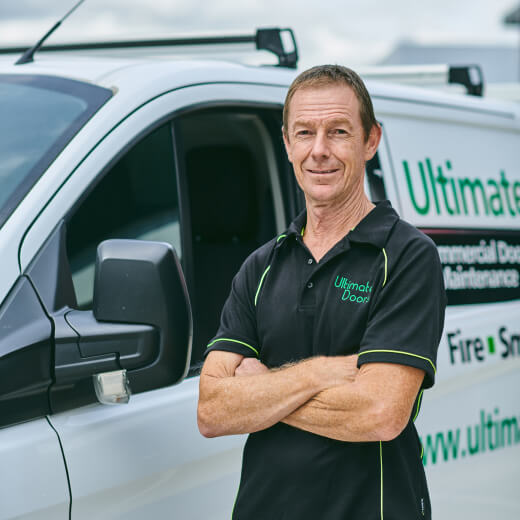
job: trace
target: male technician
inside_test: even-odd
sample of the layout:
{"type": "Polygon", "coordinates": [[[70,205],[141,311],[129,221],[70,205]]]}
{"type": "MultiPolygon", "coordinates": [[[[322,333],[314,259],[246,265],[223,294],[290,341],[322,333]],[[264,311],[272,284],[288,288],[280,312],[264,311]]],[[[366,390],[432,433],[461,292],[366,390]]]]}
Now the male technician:
{"type": "Polygon", "coordinates": [[[234,281],[223,311],[219,330],[211,345],[200,377],[199,429],[206,437],[250,433],[244,450],[241,483],[232,518],[240,520],[414,520],[431,517],[430,504],[421,458],[421,447],[413,422],[419,411],[421,391],[434,383],[436,354],[443,325],[445,298],[440,264],[434,244],[424,235],[400,219],[387,201],[373,205],[363,191],[365,162],[376,153],[381,134],[367,90],[359,77],[352,70],[338,66],[318,66],[304,72],[291,85],[284,106],[283,135],[287,153],[306,201],[306,209],[283,234],[255,251],[244,263],[234,281]]]}

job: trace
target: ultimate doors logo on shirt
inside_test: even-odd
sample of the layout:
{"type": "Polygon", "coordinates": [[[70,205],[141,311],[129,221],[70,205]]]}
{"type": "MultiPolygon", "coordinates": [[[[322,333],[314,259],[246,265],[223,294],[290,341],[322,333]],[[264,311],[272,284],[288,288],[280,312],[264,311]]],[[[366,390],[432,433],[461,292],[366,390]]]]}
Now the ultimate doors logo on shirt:
{"type": "Polygon", "coordinates": [[[372,293],[372,286],[369,285],[369,281],[363,284],[360,284],[351,280],[347,277],[338,275],[334,283],[335,287],[342,290],[341,301],[349,301],[363,304],[369,301],[370,297],[367,293],[372,293]]]}

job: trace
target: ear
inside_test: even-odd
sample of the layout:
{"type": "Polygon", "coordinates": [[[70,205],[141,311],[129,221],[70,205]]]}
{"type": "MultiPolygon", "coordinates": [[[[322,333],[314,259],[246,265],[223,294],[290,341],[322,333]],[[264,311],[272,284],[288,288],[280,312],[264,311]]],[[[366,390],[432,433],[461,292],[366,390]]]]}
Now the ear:
{"type": "Polygon", "coordinates": [[[292,163],[292,159],[291,148],[289,140],[288,135],[284,127],[282,127],[282,134],[286,152],[288,157],[288,161],[292,163]]]}
{"type": "Polygon", "coordinates": [[[378,122],[377,124],[373,125],[367,140],[365,144],[365,161],[370,160],[375,154],[379,145],[382,134],[382,130],[381,126],[378,122]]]}

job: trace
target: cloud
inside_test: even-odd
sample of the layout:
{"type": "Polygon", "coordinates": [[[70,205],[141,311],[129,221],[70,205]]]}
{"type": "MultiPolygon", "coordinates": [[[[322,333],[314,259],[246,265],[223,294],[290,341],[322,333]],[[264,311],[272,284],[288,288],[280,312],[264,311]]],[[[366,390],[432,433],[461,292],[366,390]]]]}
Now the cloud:
{"type": "MultiPolygon", "coordinates": [[[[109,0],[86,0],[49,39],[49,43],[127,39],[139,39],[211,34],[251,34],[260,26],[294,27],[303,66],[324,61],[346,62],[354,65],[375,62],[388,53],[396,42],[405,39],[428,43],[443,42],[506,42],[516,45],[517,32],[502,26],[503,15],[515,6],[514,0],[432,0],[420,2],[413,0],[366,0],[359,2],[348,0],[329,0],[325,2],[312,3],[299,0],[109,0]]],[[[64,14],[74,5],[75,0],[48,0],[41,2],[30,0],[0,1],[0,46],[27,44],[35,42],[64,14]]]]}
{"type": "Polygon", "coordinates": [[[54,10],[58,15],[60,4],[64,6],[68,5],[68,2],[53,0],[47,0],[44,2],[35,2],[32,0],[18,0],[14,1],[5,1],[0,4],[0,20],[31,20],[38,19],[41,17],[48,17],[54,10]]]}

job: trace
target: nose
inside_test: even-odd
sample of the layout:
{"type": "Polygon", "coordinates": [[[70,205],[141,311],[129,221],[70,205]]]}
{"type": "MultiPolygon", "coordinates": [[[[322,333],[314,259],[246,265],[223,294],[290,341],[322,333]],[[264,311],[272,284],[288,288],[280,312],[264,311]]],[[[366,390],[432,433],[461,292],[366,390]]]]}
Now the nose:
{"type": "Polygon", "coordinates": [[[311,153],[313,160],[320,161],[329,157],[330,153],[329,145],[326,132],[320,129],[316,134],[314,139],[312,148],[311,153]]]}

